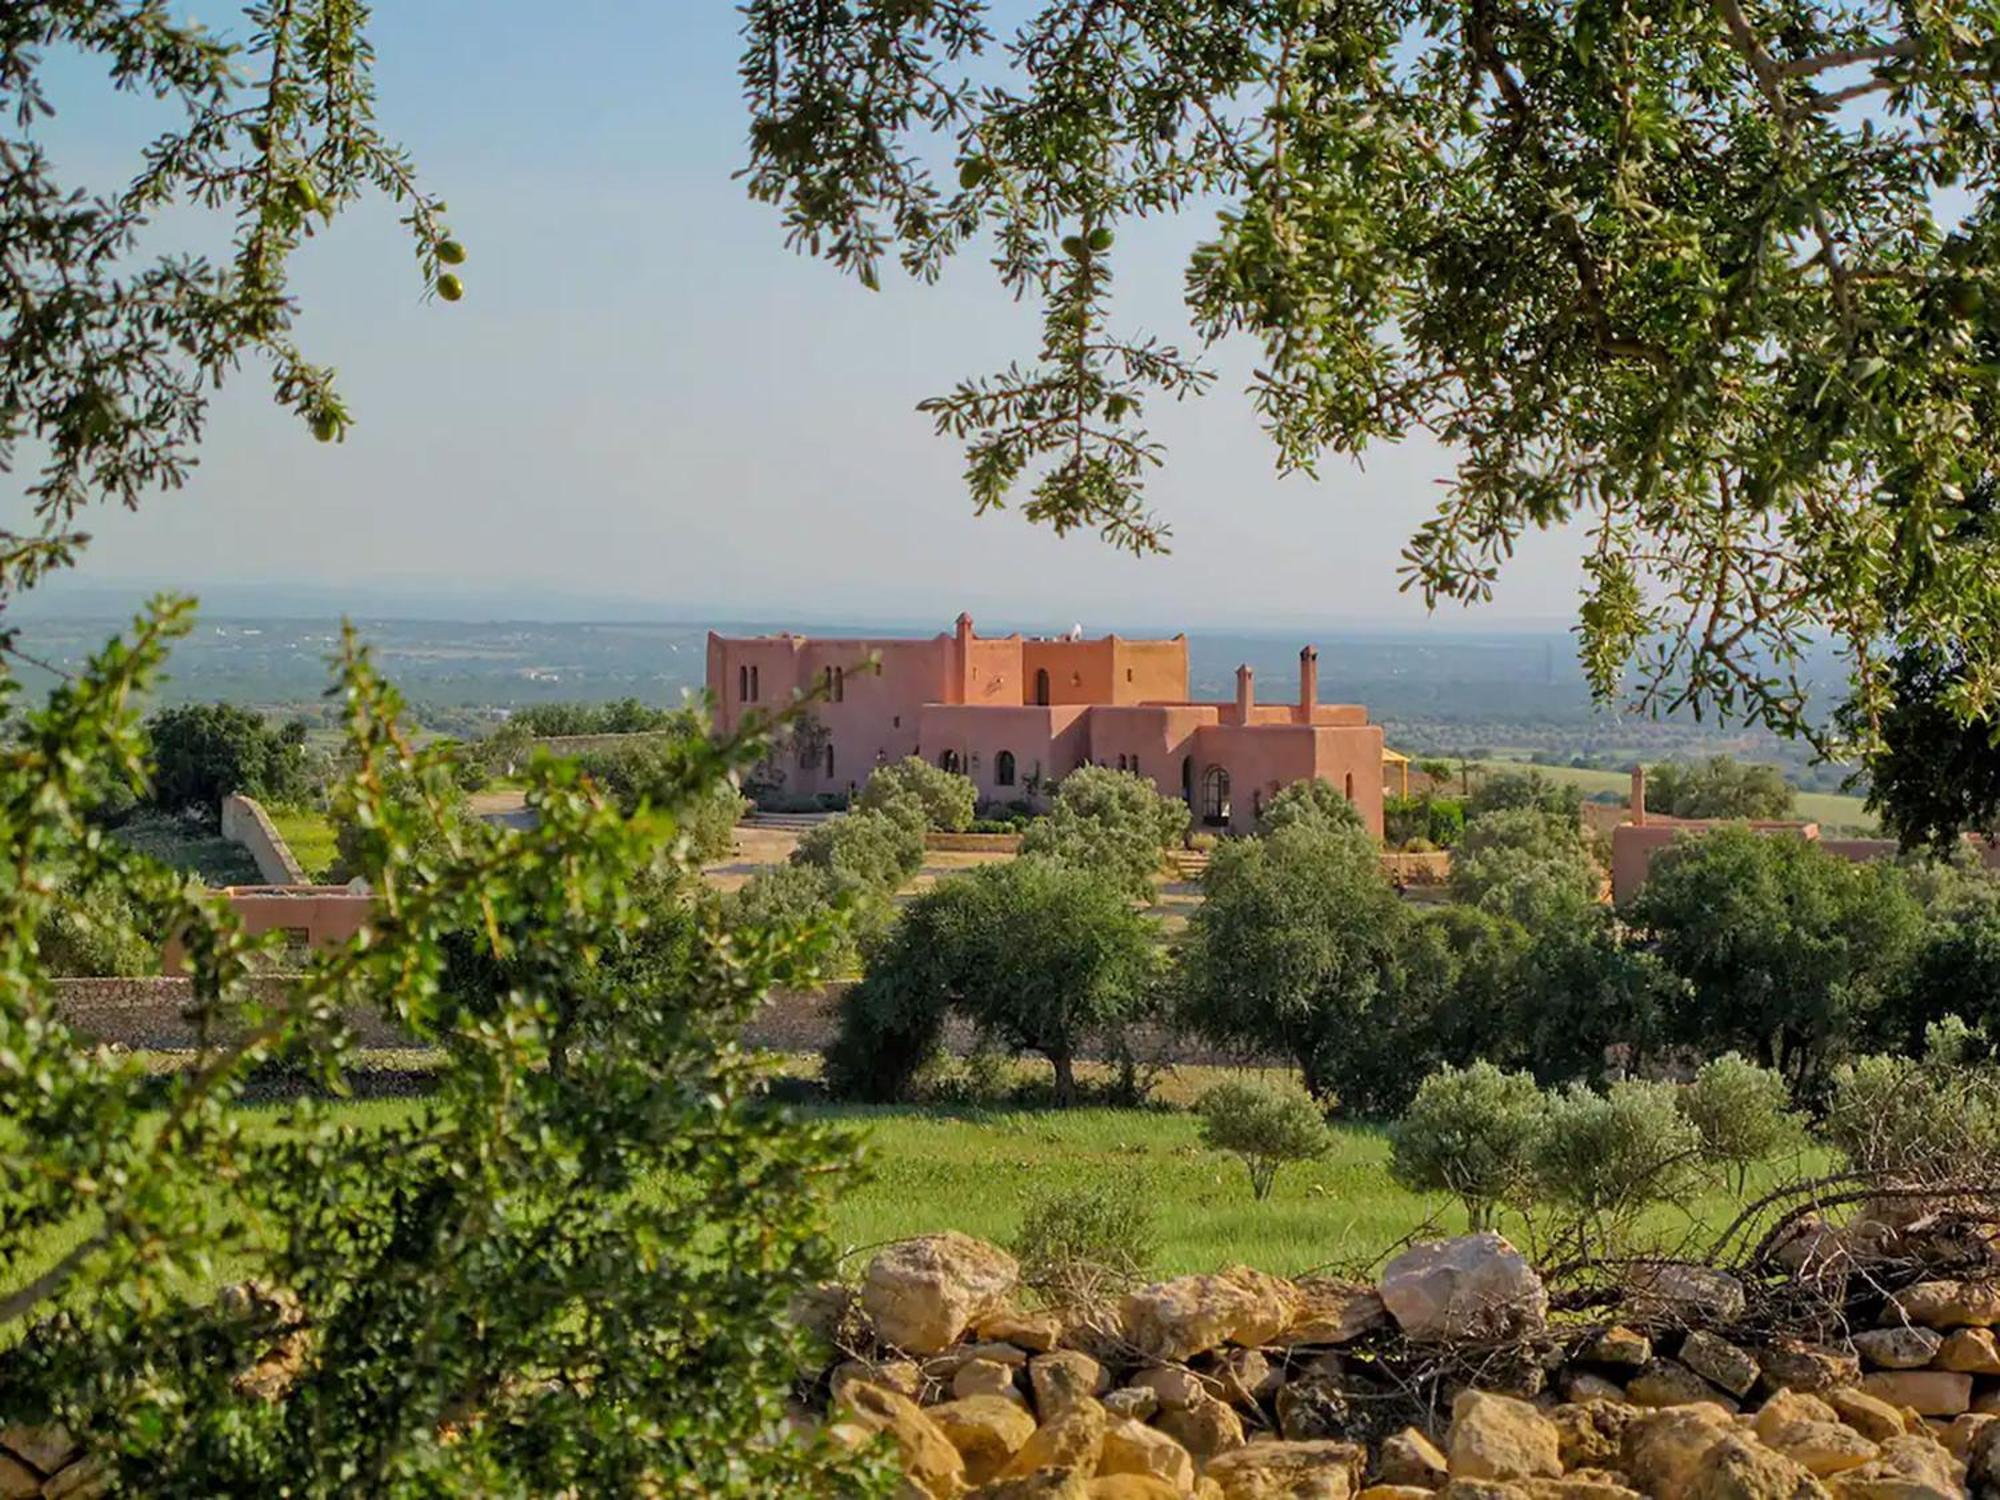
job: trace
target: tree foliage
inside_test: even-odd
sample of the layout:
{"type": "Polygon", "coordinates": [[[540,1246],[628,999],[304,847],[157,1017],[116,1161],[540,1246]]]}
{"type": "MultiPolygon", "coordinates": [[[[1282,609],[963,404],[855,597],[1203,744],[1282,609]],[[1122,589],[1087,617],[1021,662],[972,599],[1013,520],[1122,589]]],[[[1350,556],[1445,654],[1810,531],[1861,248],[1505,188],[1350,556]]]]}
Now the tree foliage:
{"type": "Polygon", "coordinates": [[[1391,1131],[1391,1174],[1397,1182],[1416,1191],[1443,1192],[1460,1200],[1472,1230],[1489,1229],[1500,1206],[1520,1206],[1534,1193],[1537,1156],[1546,1124],[1547,1102],[1530,1074],[1505,1072],[1481,1060],[1465,1068],[1444,1067],[1422,1080],[1407,1110],[1391,1131]]]}
{"type": "Polygon", "coordinates": [[[1783,820],[1796,816],[1796,795],[1778,767],[1740,761],[1731,756],[1718,754],[1698,763],[1668,762],[1648,768],[1646,796],[1648,810],[1679,818],[1702,819],[1783,820]]]}
{"type": "Polygon", "coordinates": [[[147,721],[152,767],[150,802],[168,813],[200,815],[212,826],[223,798],[237,793],[262,800],[288,801],[305,792],[305,723],[295,720],[275,730],[261,715],[229,703],[183,705],[162,710],[147,721]]]}
{"type": "Polygon", "coordinates": [[[1258,821],[1258,833],[1268,834],[1287,827],[1307,823],[1333,831],[1345,830],[1360,831],[1365,828],[1361,815],[1348,798],[1324,779],[1310,778],[1291,783],[1274,795],[1258,821]]]}
{"type": "Polygon", "coordinates": [[[908,756],[897,762],[875,768],[856,801],[857,811],[885,813],[896,800],[912,800],[923,812],[920,828],[961,833],[971,826],[976,806],[976,789],[969,778],[937,767],[917,756],[908,756]]]}
{"type": "Polygon", "coordinates": [[[1228,1081],[1207,1089],[1195,1102],[1203,1146],[1238,1156],[1243,1161],[1257,1202],[1270,1197],[1278,1171],[1287,1164],[1317,1159],[1328,1152],[1333,1142],[1321,1105],[1303,1094],[1242,1081],[1228,1081]]]}
{"type": "Polygon", "coordinates": [[[1629,668],[1652,703],[1742,710],[1789,729],[1804,715],[1800,646],[1832,635],[1854,656],[1861,722],[1872,726],[1893,691],[1878,644],[1949,646],[1964,657],[1947,702],[1962,723],[2000,707],[2000,578],[1983,518],[1992,477],[1983,443],[2000,387],[1988,306],[2000,245],[1985,197],[2000,149],[1981,11],[1962,5],[1912,12],[1849,4],[1618,9],[1419,4],[1398,7],[1046,0],[1002,15],[989,0],[856,7],[751,0],[744,21],[752,196],[778,206],[787,241],[875,284],[887,259],[925,281],[975,245],[1011,293],[1040,302],[1044,325],[1035,356],[926,402],[940,429],[964,440],[972,500],[986,510],[1025,490],[1029,518],[1147,551],[1166,534],[1144,503],[1143,475],[1161,456],[1142,419],[1150,402],[1201,391],[1209,376],[1196,357],[1118,326],[1111,298],[1119,229],[1140,217],[1221,211],[1188,263],[1188,310],[1204,341],[1248,333],[1264,351],[1248,392],[1288,467],[1429,431],[1457,455],[1452,483],[1406,552],[1406,582],[1430,599],[1482,600],[1524,532],[1574,522],[1591,535],[1579,647],[1591,684],[1609,695],[1629,668]],[[1964,181],[1971,201],[1953,225],[1939,190],[1964,181]]]}
{"type": "Polygon", "coordinates": [[[1453,855],[1450,888],[1453,899],[1512,917],[1533,929],[1554,927],[1565,920],[1582,921],[1599,900],[1604,874],[1574,812],[1546,812],[1531,806],[1518,806],[1474,816],[1467,824],[1453,855]]]}
{"type": "Polygon", "coordinates": [[[1182,800],[1160,795],[1149,781],[1133,773],[1084,764],[1058,783],[1048,815],[1030,826],[1023,837],[1022,852],[1094,872],[1134,899],[1149,900],[1166,851],[1181,840],[1188,826],[1189,810],[1182,800]]]}

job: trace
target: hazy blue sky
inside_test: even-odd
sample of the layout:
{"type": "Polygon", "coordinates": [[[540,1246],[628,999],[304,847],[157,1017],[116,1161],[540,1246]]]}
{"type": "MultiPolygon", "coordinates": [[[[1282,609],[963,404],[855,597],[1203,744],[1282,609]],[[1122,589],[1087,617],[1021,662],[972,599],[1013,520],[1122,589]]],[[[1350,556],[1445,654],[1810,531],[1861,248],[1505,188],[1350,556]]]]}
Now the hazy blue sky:
{"type": "MultiPolygon", "coordinates": [[[[400,596],[531,614],[609,612],[942,618],[958,607],[1047,623],[1422,621],[1421,605],[1395,591],[1399,547],[1431,506],[1444,458],[1427,445],[1377,451],[1365,470],[1334,462],[1319,483],[1281,479],[1240,390],[1250,351],[1223,356],[1216,394],[1155,418],[1171,454],[1151,493],[1176,532],[1172,557],[1136,560],[1085,536],[1060,541],[1009,514],[974,519],[959,482],[960,452],[913,410],[920,397],[1034,351],[1034,311],[1009,303],[976,258],[930,289],[895,283],[878,295],[784,249],[773,212],[747,201],[731,175],[743,159],[735,10],[726,0],[377,0],[382,121],[412,149],[470,252],[463,303],[423,305],[410,255],[388,210],[351,213],[300,257],[306,348],[337,367],[359,422],[343,446],[323,446],[266,402],[261,372],[248,372],[220,402],[203,466],[189,489],[132,514],[101,513],[87,574],[195,586],[307,583],[317,598],[400,596]]],[[[63,67],[50,136],[62,165],[105,187],[129,176],[136,144],[166,117],[63,67]]],[[[1117,263],[1130,324],[1185,340],[1178,290],[1183,253],[1206,223],[1122,235],[1117,263]]],[[[1485,615],[1442,617],[1443,627],[1565,618],[1577,583],[1573,539],[1533,538],[1485,615]]],[[[207,0],[189,9],[227,28],[238,23],[234,6],[207,0]]]]}

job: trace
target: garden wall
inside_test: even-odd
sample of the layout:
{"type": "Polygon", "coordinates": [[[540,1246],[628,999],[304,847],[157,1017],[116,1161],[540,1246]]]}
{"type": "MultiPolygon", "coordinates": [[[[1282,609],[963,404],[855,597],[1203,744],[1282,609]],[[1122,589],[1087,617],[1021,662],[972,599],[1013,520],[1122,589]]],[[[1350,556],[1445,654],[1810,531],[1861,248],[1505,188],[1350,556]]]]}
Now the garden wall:
{"type": "MultiPolygon", "coordinates": [[[[105,1043],[135,1049],[183,1050],[198,1047],[204,1040],[190,1012],[195,1000],[192,981],[184,977],[146,977],[138,978],[71,978],[52,981],[62,1018],[81,1033],[105,1043]]],[[[407,1047],[411,1039],[372,1012],[350,1012],[349,1019],[365,1047],[407,1047]]],[[[288,980],[283,975],[274,975],[251,982],[253,989],[277,998],[288,980]]]]}
{"type": "Polygon", "coordinates": [[[259,802],[247,796],[233,794],[223,799],[220,811],[221,834],[223,838],[244,848],[256,864],[262,880],[269,885],[285,886],[309,884],[305,872],[259,802]]]}
{"type": "Polygon", "coordinates": [[[1016,854],[1020,850],[1022,839],[1020,834],[997,834],[928,830],[925,835],[924,843],[927,850],[936,851],[999,854],[1016,854]]]}

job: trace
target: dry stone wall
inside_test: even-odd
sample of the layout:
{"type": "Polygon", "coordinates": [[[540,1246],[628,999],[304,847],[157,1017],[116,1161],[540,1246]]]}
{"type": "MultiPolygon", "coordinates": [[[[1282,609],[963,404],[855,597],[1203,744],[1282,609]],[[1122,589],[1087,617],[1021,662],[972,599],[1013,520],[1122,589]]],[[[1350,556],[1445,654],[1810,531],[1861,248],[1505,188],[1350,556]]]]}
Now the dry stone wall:
{"type": "Polygon", "coordinates": [[[233,794],[223,799],[219,813],[222,837],[244,848],[255,862],[263,883],[282,886],[304,885],[310,883],[307,875],[260,803],[252,797],[233,794]]]}

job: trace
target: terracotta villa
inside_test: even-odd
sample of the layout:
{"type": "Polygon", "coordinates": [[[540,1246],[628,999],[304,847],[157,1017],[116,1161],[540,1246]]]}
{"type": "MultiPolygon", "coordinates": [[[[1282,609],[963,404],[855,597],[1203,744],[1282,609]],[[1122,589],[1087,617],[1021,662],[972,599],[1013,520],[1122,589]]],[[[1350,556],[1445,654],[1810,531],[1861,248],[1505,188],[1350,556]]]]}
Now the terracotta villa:
{"type": "Polygon", "coordinates": [[[814,731],[796,736],[785,765],[788,788],[804,795],[851,792],[877,765],[913,754],[970,777],[983,800],[1031,797],[1082,764],[1133,771],[1190,805],[1197,826],[1247,833],[1272,795],[1294,781],[1316,777],[1345,792],[1374,834],[1381,834],[1385,752],[1382,733],[1360,706],[1319,703],[1317,651],[1301,650],[1296,695],[1289,702],[1259,703],[1251,669],[1239,666],[1234,702],[1190,702],[1187,639],[978,637],[969,614],[959,615],[955,633],[925,638],[812,638],[788,632],[759,637],[707,637],[707,683],[722,731],[734,729],[747,709],[782,709],[796,694],[819,688],[814,731]]]}

